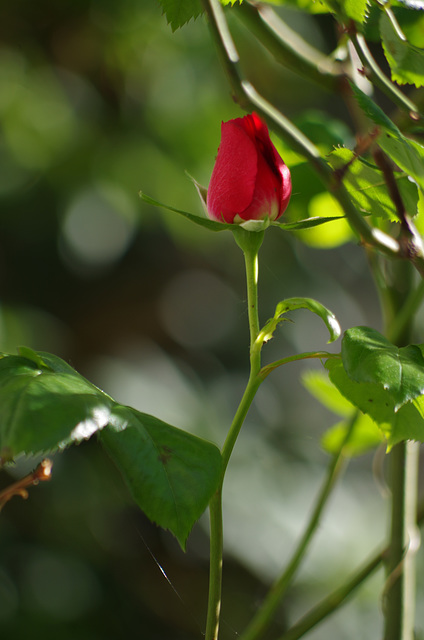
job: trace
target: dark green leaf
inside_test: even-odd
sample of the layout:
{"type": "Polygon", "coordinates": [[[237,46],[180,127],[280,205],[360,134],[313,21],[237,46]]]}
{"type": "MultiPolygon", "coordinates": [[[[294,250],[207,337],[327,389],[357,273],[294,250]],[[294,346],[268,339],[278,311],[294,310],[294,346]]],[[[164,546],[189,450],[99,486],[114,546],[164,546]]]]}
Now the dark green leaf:
{"type": "MultiPolygon", "coordinates": [[[[52,451],[89,437],[108,422],[112,401],[108,396],[86,380],[59,358],[40,352],[32,352],[31,360],[21,356],[5,355],[0,360],[0,458],[5,459],[12,459],[21,454],[32,454],[52,451]]],[[[31,355],[31,350],[25,349],[26,354],[31,355]]]]}
{"type": "Polygon", "coordinates": [[[424,359],[419,347],[414,345],[399,348],[392,344],[377,331],[368,327],[355,327],[345,332],[342,344],[342,357],[345,370],[348,376],[353,380],[359,383],[370,383],[379,385],[384,392],[385,396],[390,396],[395,412],[405,404],[424,393],[424,359]]]}
{"type": "Polygon", "coordinates": [[[174,31],[188,22],[193,18],[197,18],[203,11],[200,0],[159,0],[167,19],[168,24],[170,24],[173,32],[174,31]]]}
{"type": "Polygon", "coordinates": [[[424,441],[423,397],[418,397],[413,401],[402,406],[399,410],[395,412],[395,402],[388,391],[380,383],[360,383],[353,380],[347,375],[341,360],[334,358],[327,360],[326,364],[331,380],[345,397],[356,407],[371,417],[377,424],[386,438],[389,446],[408,439],[424,441]]]}
{"type": "MultiPolygon", "coordinates": [[[[334,170],[341,170],[348,167],[343,173],[343,181],[356,207],[362,212],[394,221],[399,221],[395,205],[389,195],[385,181],[381,171],[357,157],[350,149],[341,147],[334,150],[327,159],[334,170]]],[[[418,198],[418,191],[416,186],[405,173],[395,172],[395,178],[406,210],[411,217],[417,214],[418,198]]]]}
{"type": "Polygon", "coordinates": [[[128,407],[116,406],[111,417],[111,423],[99,435],[101,441],[120,470],[134,499],[148,517],[162,527],[170,529],[177,538],[183,549],[192,526],[206,508],[220,481],[221,469],[221,458],[219,450],[212,444],[169,425],[149,415],[144,414],[128,407]]]}
{"type": "Polygon", "coordinates": [[[382,13],[380,20],[380,29],[383,47],[386,58],[390,66],[392,80],[400,84],[413,84],[418,88],[424,85],[424,50],[414,46],[406,40],[401,38],[394,28],[393,24],[385,13],[382,13]]]}

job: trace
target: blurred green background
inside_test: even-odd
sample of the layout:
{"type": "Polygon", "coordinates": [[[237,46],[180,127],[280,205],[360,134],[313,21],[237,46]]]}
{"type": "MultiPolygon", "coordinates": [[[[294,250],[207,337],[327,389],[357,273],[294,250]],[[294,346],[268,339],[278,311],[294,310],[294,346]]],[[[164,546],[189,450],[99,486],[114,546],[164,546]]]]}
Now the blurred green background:
{"type": "MultiPolygon", "coordinates": [[[[202,209],[186,171],[204,185],[208,183],[219,141],[221,120],[243,115],[231,98],[203,17],[173,34],[155,0],[39,0],[17,0],[0,4],[0,350],[13,353],[19,344],[56,353],[116,399],[221,444],[246,382],[248,337],[242,257],[230,233],[211,234],[181,218],[142,203],[138,190],[170,205],[200,214],[202,209]]],[[[171,535],[152,526],[133,504],[116,470],[94,440],[54,456],[53,479],[30,492],[27,503],[16,498],[4,508],[0,521],[0,628],[5,636],[50,640],[110,640],[129,636],[148,640],[201,638],[204,630],[208,571],[207,516],[193,530],[185,556],[171,535]]],[[[226,556],[222,640],[236,638],[289,554],[307,518],[328,460],[319,443],[326,428],[338,420],[306,393],[299,376],[311,365],[295,365],[276,372],[261,389],[247,420],[225,484],[226,556]]],[[[366,323],[381,330],[377,298],[362,250],[355,242],[331,248],[351,233],[342,226],[336,238],[313,230],[296,235],[270,229],[263,245],[260,279],[262,321],[271,315],[278,300],[294,295],[315,297],[335,312],[343,328],[366,323]]],[[[372,472],[372,454],[353,461],[331,503],[310,554],[277,621],[278,629],[293,621],[370,555],[386,531],[386,506],[372,472]]],[[[327,153],[337,144],[352,144],[349,116],[342,101],[277,66],[231,15],[230,23],[252,82],[327,153]]],[[[373,639],[380,634],[382,574],[362,588],[356,600],[308,636],[311,640],[356,638],[373,639]]],[[[335,207],[308,166],[275,139],[293,175],[293,197],[287,216],[328,215],[335,207]]],[[[265,361],[302,351],[326,348],[327,335],[317,319],[299,311],[265,350],[265,361]]],[[[329,53],[336,45],[336,27],[329,15],[308,16],[287,8],[281,12],[285,20],[315,46],[329,53]]],[[[31,470],[37,462],[21,460],[1,476],[2,487],[31,470]]]]}

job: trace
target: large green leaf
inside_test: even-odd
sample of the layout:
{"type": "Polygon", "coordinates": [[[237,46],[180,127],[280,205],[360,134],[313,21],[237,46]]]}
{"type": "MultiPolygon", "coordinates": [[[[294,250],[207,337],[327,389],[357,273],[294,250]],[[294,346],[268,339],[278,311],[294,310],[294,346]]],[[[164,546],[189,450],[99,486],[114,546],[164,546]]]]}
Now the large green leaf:
{"type": "Polygon", "coordinates": [[[356,85],[351,85],[358,103],[366,115],[384,130],[378,138],[378,144],[397,165],[410,176],[415,179],[423,192],[424,190],[424,147],[420,144],[413,140],[404,136],[395,124],[391,121],[371,98],[364,93],[356,85]]]}
{"type": "Polygon", "coordinates": [[[162,7],[163,11],[166,16],[168,24],[170,24],[173,32],[180,27],[181,27],[192,19],[198,17],[202,12],[202,6],[200,0],[159,0],[162,7]]]}
{"type": "Polygon", "coordinates": [[[343,395],[357,408],[372,418],[378,425],[387,439],[390,446],[400,441],[410,439],[424,441],[424,421],[423,417],[424,401],[424,360],[422,349],[415,345],[399,348],[392,344],[378,332],[368,327],[355,327],[345,333],[342,343],[342,358],[334,358],[327,360],[326,364],[331,380],[343,395]]]}
{"type": "MultiPolygon", "coordinates": [[[[328,160],[334,170],[343,170],[343,181],[356,207],[362,212],[394,221],[399,221],[395,205],[389,194],[382,172],[372,165],[355,156],[352,150],[340,146],[329,155],[328,160]]],[[[406,210],[411,217],[417,213],[418,199],[418,191],[416,185],[410,181],[406,173],[395,172],[395,178],[406,210]]]]}
{"type": "Polygon", "coordinates": [[[189,532],[194,524],[206,508],[212,495],[217,489],[221,473],[221,458],[219,450],[212,444],[167,424],[158,419],[125,406],[115,406],[110,423],[99,435],[101,441],[120,470],[136,502],[149,518],[164,528],[171,529],[184,549],[189,532]]]}
{"type": "Polygon", "coordinates": [[[386,58],[391,70],[391,77],[393,81],[402,84],[414,84],[417,88],[424,85],[424,50],[417,47],[411,44],[406,40],[400,37],[386,13],[382,13],[380,20],[380,29],[383,47],[386,58]]]}
{"type": "Polygon", "coordinates": [[[419,347],[415,345],[399,348],[391,343],[377,331],[368,327],[355,327],[345,332],[342,344],[342,354],[343,364],[347,374],[351,379],[359,383],[374,383],[380,385],[386,396],[390,396],[394,404],[394,411],[396,411],[406,403],[424,394],[424,358],[419,347]]]}
{"type": "Polygon", "coordinates": [[[388,391],[382,385],[377,383],[357,382],[348,376],[340,359],[333,358],[327,360],[326,364],[331,380],[339,390],[353,405],[372,418],[379,427],[387,440],[389,446],[408,439],[424,442],[423,397],[418,397],[402,406],[399,410],[395,410],[395,402],[388,391]]]}
{"type": "Polygon", "coordinates": [[[184,548],[189,531],[206,507],[219,482],[221,474],[221,456],[217,447],[190,434],[166,424],[155,418],[119,404],[76,372],[70,365],[53,355],[21,347],[21,355],[0,355],[0,463],[8,462],[20,455],[51,452],[88,438],[96,432],[101,432],[101,440],[120,469],[136,501],[149,517],[162,527],[170,529],[184,548]]]}
{"type": "Polygon", "coordinates": [[[111,408],[113,400],[81,376],[61,359],[42,352],[35,353],[27,348],[24,352],[27,357],[10,355],[3,355],[0,360],[0,458],[4,460],[12,459],[21,454],[45,453],[68,445],[88,437],[108,423],[111,408]]]}

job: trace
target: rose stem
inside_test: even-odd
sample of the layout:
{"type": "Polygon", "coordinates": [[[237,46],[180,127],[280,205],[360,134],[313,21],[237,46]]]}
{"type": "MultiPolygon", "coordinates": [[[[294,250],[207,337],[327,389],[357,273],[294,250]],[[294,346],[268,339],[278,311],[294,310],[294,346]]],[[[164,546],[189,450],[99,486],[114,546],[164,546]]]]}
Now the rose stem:
{"type": "Polygon", "coordinates": [[[205,640],[218,640],[222,584],[223,543],[222,494],[222,488],[226,469],[237,438],[251,404],[262,380],[259,376],[261,366],[260,349],[255,348],[255,342],[259,331],[258,298],[257,288],[258,280],[258,253],[263,240],[263,232],[250,232],[236,226],[233,232],[237,243],[242,249],[244,254],[246,271],[248,314],[250,334],[250,373],[247,385],[221,451],[222,459],[222,472],[220,486],[212,498],[209,506],[210,520],[210,563],[208,609],[206,625],[205,640]]]}

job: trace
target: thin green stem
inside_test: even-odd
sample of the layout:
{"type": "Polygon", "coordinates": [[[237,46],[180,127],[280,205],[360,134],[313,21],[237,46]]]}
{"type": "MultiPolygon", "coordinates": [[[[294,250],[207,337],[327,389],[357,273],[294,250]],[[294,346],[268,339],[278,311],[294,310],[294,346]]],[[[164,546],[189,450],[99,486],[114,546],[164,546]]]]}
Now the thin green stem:
{"type": "Polygon", "coordinates": [[[392,509],[390,543],[387,562],[387,577],[384,593],[383,608],[385,616],[385,631],[384,640],[414,640],[415,594],[415,544],[417,479],[418,462],[418,443],[406,442],[401,442],[394,447],[391,453],[392,509]]]}
{"type": "Polygon", "coordinates": [[[422,116],[416,104],[414,103],[404,94],[387,78],[374,59],[362,34],[356,33],[352,36],[352,41],[359,57],[367,72],[367,76],[371,82],[390,98],[395,104],[403,110],[414,115],[415,119],[418,115],[422,116]]]}
{"type": "Polygon", "coordinates": [[[274,57],[277,62],[310,80],[330,90],[335,90],[337,82],[343,75],[341,64],[331,60],[304,40],[284,23],[282,19],[269,7],[264,5],[257,7],[247,2],[243,3],[234,7],[235,13],[241,21],[249,30],[268,50],[274,57]]]}
{"type": "Polygon", "coordinates": [[[392,342],[397,342],[399,338],[404,332],[406,328],[410,323],[422,303],[424,296],[424,280],[420,280],[416,288],[412,290],[400,309],[393,319],[387,330],[387,337],[392,342]]]}
{"type": "Polygon", "coordinates": [[[221,451],[222,461],[221,482],[209,505],[210,519],[210,563],[208,607],[205,640],[217,640],[219,632],[222,582],[223,544],[222,491],[225,473],[235,444],[246,416],[262,380],[258,375],[261,367],[261,360],[260,349],[256,348],[256,339],[259,333],[258,298],[258,253],[263,240],[263,232],[254,232],[238,227],[232,230],[237,243],[243,251],[245,261],[247,292],[248,313],[250,336],[250,376],[244,393],[235,415],[221,451]]]}
{"type": "MultiPolygon", "coordinates": [[[[324,619],[333,614],[335,610],[345,603],[358,587],[370,577],[380,567],[387,557],[389,552],[389,547],[385,547],[376,553],[366,565],[355,573],[349,580],[327,596],[277,640],[297,640],[303,636],[324,619]]],[[[419,506],[416,519],[417,524],[421,526],[424,520],[424,500],[419,506]]],[[[417,535],[414,529],[412,533],[411,541],[417,541],[417,535]]],[[[416,548],[417,544],[413,547],[416,548]]]]}
{"type": "Polygon", "coordinates": [[[222,577],[223,543],[222,501],[222,500],[222,484],[212,498],[209,505],[210,521],[210,558],[209,589],[207,619],[206,624],[205,640],[217,640],[218,636],[221,605],[222,577]]]}
{"type": "Polygon", "coordinates": [[[307,526],[289,563],[284,571],[271,588],[265,600],[245,631],[241,636],[241,640],[259,640],[268,628],[275,614],[307,551],[320,522],[322,514],[333,489],[343,470],[345,461],[344,452],[358,417],[357,411],[353,415],[338,453],[334,456],[328,469],[327,475],[320,492],[310,519],[307,526]]]}
{"type": "Polygon", "coordinates": [[[324,619],[335,612],[360,585],[374,573],[376,569],[380,567],[385,556],[387,549],[379,552],[360,570],[348,581],[325,598],[277,640],[297,640],[307,633],[324,619]]]}
{"type": "MultiPolygon", "coordinates": [[[[386,565],[387,578],[383,594],[384,627],[384,640],[413,640],[414,634],[415,582],[415,564],[413,539],[416,526],[417,487],[418,481],[417,463],[418,449],[416,443],[400,442],[393,447],[390,457],[391,512],[390,541],[386,565]]],[[[388,302],[384,308],[386,334],[395,340],[396,344],[402,346],[409,343],[413,316],[419,302],[422,286],[414,287],[413,274],[410,264],[398,262],[386,265],[385,278],[382,278],[378,263],[370,262],[374,277],[381,297],[388,302]],[[404,312],[405,302],[409,303],[404,312]],[[401,321],[397,320],[402,312],[401,321]]]]}
{"type": "Polygon", "coordinates": [[[338,354],[334,354],[329,352],[323,351],[319,351],[317,352],[306,352],[299,354],[297,354],[283,358],[263,367],[260,371],[259,375],[263,381],[272,371],[273,371],[277,368],[291,362],[308,359],[326,359],[331,358],[338,357],[338,354]]]}

